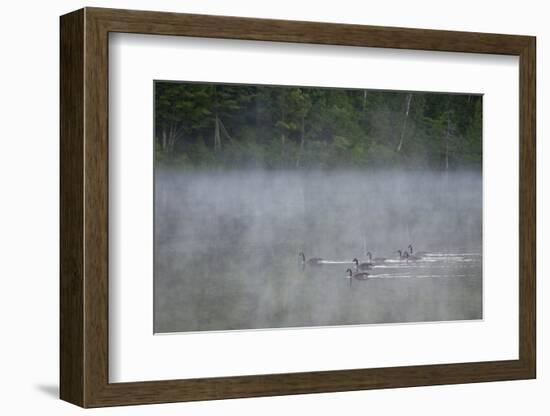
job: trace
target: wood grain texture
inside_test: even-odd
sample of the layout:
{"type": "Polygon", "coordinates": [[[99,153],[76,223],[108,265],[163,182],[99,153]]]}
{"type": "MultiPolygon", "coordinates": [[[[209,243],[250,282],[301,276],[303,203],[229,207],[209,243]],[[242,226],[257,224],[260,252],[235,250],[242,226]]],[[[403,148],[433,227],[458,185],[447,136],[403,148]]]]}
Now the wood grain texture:
{"type": "Polygon", "coordinates": [[[61,17],[61,398],[84,407],[90,407],[310,393],[534,378],[536,373],[535,294],[535,226],[536,222],[535,163],[535,38],[523,36],[287,21],[90,8],[61,17]],[[519,278],[520,294],[519,360],[351,370],[126,383],[108,383],[108,68],[108,32],[116,32],[356,46],[515,55],[520,57],[520,262],[519,278]]]}
{"type": "Polygon", "coordinates": [[[85,316],[84,329],[86,337],[85,352],[86,373],[85,378],[85,405],[95,402],[108,380],[108,33],[99,27],[99,22],[86,13],[85,56],[86,65],[84,69],[85,85],[85,110],[84,149],[85,167],[84,182],[86,191],[84,199],[85,219],[84,223],[85,243],[84,271],[85,275],[85,316]]]}
{"type": "Polygon", "coordinates": [[[518,55],[529,42],[529,37],[525,36],[434,30],[357,25],[234,17],[109,9],[87,8],[87,13],[100,22],[105,29],[112,32],[119,32],[216,38],[237,39],[356,46],[362,46],[407,49],[518,55]]]}
{"type": "Polygon", "coordinates": [[[529,42],[520,54],[520,103],[519,107],[520,119],[520,187],[519,191],[520,197],[520,262],[519,267],[520,285],[519,298],[520,310],[519,328],[520,344],[520,359],[529,370],[532,377],[536,378],[536,41],[534,37],[529,42]]]}
{"type": "Polygon", "coordinates": [[[83,257],[84,253],[83,204],[84,189],[83,178],[84,165],[83,150],[84,114],[84,80],[83,76],[84,66],[84,11],[78,11],[61,19],[60,26],[60,201],[60,398],[82,406],[84,404],[83,379],[85,372],[83,356],[84,347],[83,314],[84,295],[83,284],[83,257]]]}

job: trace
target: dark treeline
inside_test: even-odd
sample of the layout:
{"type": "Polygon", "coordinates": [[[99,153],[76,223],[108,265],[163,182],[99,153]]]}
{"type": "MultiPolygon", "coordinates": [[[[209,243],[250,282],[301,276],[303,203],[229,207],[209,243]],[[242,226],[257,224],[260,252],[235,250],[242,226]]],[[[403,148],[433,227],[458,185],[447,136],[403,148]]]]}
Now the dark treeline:
{"type": "Polygon", "coordinates": [[[482,154],[482,97],[478,95],[398,92],[371,90],[260,86],[164,82],[155,82],[155,138],[156,160],[162,165],[187,168],[255,168],[278,169],[301,168],[375,168],[430,169],[435,170],[480,169],[482,154]]]}

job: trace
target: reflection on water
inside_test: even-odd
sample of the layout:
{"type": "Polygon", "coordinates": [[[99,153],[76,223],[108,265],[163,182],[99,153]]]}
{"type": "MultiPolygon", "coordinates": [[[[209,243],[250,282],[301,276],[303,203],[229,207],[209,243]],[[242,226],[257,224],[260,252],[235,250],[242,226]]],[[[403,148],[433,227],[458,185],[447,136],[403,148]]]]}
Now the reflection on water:
{"type": "Polygon", "coordinates": [[[353,172],[312,173],[284,172],[192,173],[156,172],[155,187],[155,332],[169,332],[409,322],[480,319],[482,311],[481,200],[481,175],[469,173],[457,173],[444,177],[432,174],[369,174],[353,172]],[[361,271],[369,274],[367,280],[349,279],[346,269],[356,272],[354,257],[361,263],[371,261],[366,252],[371,252],[373,266],[361,271]],[[413,244],[415,260],[403,259],[396,250],[409,251],[408,244],[413,244]],[[302,250],[306,257],[305,265],[299,255],[302,250]],[[316,262],[307,262],[313,258],[321,258],[316,262]]]}

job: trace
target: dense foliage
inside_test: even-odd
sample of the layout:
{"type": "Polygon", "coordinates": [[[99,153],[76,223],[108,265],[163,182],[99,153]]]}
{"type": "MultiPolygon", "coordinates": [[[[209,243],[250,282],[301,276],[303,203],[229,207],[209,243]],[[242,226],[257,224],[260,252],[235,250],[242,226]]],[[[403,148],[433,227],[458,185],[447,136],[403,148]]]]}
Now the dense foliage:
{"type": "Polygon", "coordinates": [[[270,169],[347,167],[352,168],[459,169],[469,168],[480,169],[482,154],[482,97],[477,95],[382,91],[374,90],[260,86],[194,83],[155,82],[155,139],[156,159],[159,164],[190,168],[234,168],[253,167],[270,169]]]}

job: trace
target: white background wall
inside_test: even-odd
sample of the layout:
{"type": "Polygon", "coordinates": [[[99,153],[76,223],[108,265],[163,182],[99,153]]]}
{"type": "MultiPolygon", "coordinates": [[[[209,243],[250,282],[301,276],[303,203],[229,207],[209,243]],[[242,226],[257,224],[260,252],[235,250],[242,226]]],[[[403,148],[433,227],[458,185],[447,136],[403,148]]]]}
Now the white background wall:
{"type": "Polygon", "coordinates": [[[421,0],[388,0],[372,3],[349,0],[300,2],[295,0],[262,1],[232,0],[223,2],[214,0],[172,1],[167,0],[83,1],[55,0],[45,2],[21,0],[17,2],[4,2],[0,16],[0,193],[0,331],[0,408],[3,414],[77,414],[83,410],[58,400],[58,173],[58,122],[59,54],[58,16],[83,6],[96,6],[303,20],[536,35],[538,43],[538,224],[538,290],[539,344],[538,379],[533,381],[508,382],[327,394],[161,405],[87,411],[88,414],[194,414],[332,414],[344,412],[349,415],[382,412],[386,414],[459,415],[488,413],[502,415],[524,414],[535,415],[547,414],[549,409],[550,363],[545,356],[546,334],[542,330],[549,312],[542,302],[550,297],[543,273],[547,265],[543,253],[543,244],[550,236],[548,223],[543,221],[542,212],[548,205],[548,191],[543,188],[550,171],[541,165],[550,162],[550,146],[546,144],[542,127],[546,102],[550,101],[545,62],[550,53],[550,29],[545,2],[533,0],[513,1],[478,1],[467,0],[448,2],[421,0]]]}

